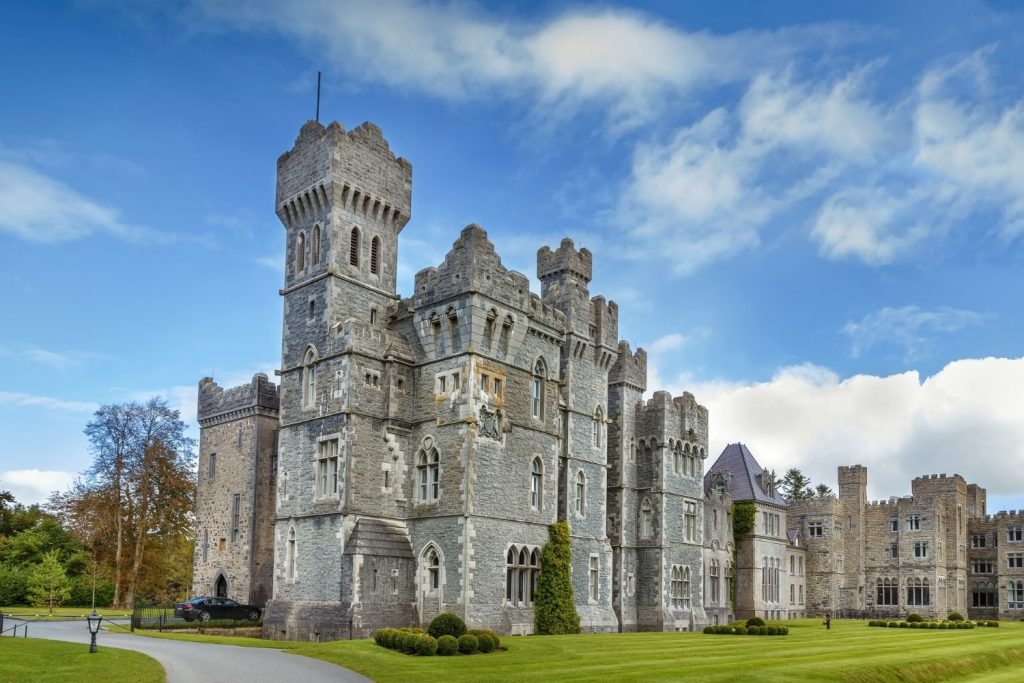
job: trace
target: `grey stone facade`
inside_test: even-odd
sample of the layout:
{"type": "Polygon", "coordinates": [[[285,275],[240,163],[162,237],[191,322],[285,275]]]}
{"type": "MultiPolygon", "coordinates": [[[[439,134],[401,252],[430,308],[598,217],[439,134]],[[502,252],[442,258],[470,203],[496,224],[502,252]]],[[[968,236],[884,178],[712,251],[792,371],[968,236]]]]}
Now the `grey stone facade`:
{"type": "MultiPolygon", "coordinates": [[[[567,519],[572,532],[572,583],[583,630],[687,630],[751,615],[788,618],[843,605],[866,604],[877,572],[875,546],[849,542],[872,532],[874,506],[865,502],[866,473],[850,467],[838,498],[789,509],[746,447],[730,446],[707,473],[708,411],[691,395],[655,391],[647,401],[647,356],[618,337],[618,305],[590,292],[592,254],[569,241],[537,251],[538,296],[525,275],[506,268],[481,226],[466,226],[440,265],[419,271],[409,297],[396,290],[399,235],[411,216],[412,165],[393,154],[377,127],[367,122],[350,131],[310,120],[278,163],[276,210],[286,232],[280,389],[258,375],[250,386],[225,391],[208,379],[200,384],[201,441],[195,593],[224,588],[233,597],[267,603],[263,631],[269,638],[311,640],[365,637],[381,626],[423,624],[445,610],[459,614],[471,625],[513,635],[533,632],[533,590],[550,523],[567,519]],[[758,508],[758,527],[738,544],[733,541],[732,504],[749,500],[758,508]],[[812,521],[825,523],[829,534],[809,539],[805,527],[812,521]],[[217,476],[202,476],[216,451],[217,476]]],[[[957,503],[984,494],[930,480],[916,485],[949,516],[957,503]]],[[[930,575],[958,585],[966,578],[966,553],[930,575]]],[[[944,527],[931,537],[956,548],[967,538],[944,527]]]]}
{"type": "Polygon", "coordinates": [[[264,374],[256,374],[249,384],[225,390],[210,378],[204,378],[199,384],[198,411],[200,434],[193,583],[193,595],[223,595],[248,604],[264,605],[272,593],[273,528],[275,516],[275,488],[279,399],[277,388],[264,374]]]}

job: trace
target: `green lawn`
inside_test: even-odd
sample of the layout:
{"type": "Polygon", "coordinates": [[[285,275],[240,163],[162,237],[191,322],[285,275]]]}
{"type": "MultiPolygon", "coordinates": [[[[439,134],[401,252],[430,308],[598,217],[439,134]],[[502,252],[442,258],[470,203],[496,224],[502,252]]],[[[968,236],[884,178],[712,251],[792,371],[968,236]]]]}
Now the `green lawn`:
{"type": "Polygon", "coordinates": [[[88,645],[29,638],[15,638],[5,637],[0,639],[0,683],[23,683],[65,681],[76,683],[87,681],[130,681],[134,683],[162,683],[165,679],[165,672],[157,660],[140,653],[101,646],[97,653],[88,653],[88,645]]]}
{"type": "MultiPolygon", "coordinates": [[[[89,606],[81,607],[55,607],[51,616],[45,607],[13,606],[2,606],[0,610],[5,616],[9,615],[25,619],[47,618],[58,619],[72,619],[83,618],[92,611],[89,606]]],[[[131,618],[131,610],[116,610],[109,608],[97,608],[97,613],[106,618],[131,618]]]]}
{"type": "Polygon", "coordinates": [[[299,654],[337,663],[381,682],[410,680],[479,681],[689,680],[712,681],[756,680],[761,681],[849,681],[853,682],[967,680],[1019,681],[1024,667],[1024,623],[1002,622],[1000,628],[948,631],[868,628],[865,621],[833,620],[833,628],[827,632],[817,619],[786,622],[791,635],[783,637],[707,635],[700,633],[646,633],[543,637],[502,637],[502,643],[509,651],[484,655],[420,658],[397,653],[376,646],[372,641],[340,641],[319,644],[177,634],[152,634],[162,637],[255,646],[278,646],[299,654]]]}

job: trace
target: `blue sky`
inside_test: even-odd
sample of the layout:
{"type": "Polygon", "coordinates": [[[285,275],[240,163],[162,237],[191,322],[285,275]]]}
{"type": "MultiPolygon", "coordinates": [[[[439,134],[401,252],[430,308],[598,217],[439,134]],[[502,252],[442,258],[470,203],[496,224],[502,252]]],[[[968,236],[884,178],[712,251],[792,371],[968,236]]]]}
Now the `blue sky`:
{"type": "Polygon", "coordinates": [[[82,428],[97,404],[163,394],[193,422],[196,382],[209,373],[226,385],[274,368],[279,358],[283,230],[273,213],[275,161],[314,112],[316,70],[324,71],[321,117],[350,127],[371,119],[414,168],[413,216],[400,241],[400,288],[406,293],[416,270],[439,262],[465,223],[483,224],[508,265],[533,277],[536,248],[569,235],[596,255],[592,290],[620,303],[620,336],[650,350],[652,386],[693,393],[711,409],[712,451],[741,440],[770,468],[800,467],[817,481],[833,483],[837,464],[868,464],[872,497],[908,494],[911,476],[956,471],[990,489],[990,508],[1024,508],[1024,314],[1024,84],[1019,80],[1024,4],[1010,2],[915,3],[580,3],[248,2],[21,3],[0,9],[0,371],[0,485],[32,500],[89,464],[82,428]]]}

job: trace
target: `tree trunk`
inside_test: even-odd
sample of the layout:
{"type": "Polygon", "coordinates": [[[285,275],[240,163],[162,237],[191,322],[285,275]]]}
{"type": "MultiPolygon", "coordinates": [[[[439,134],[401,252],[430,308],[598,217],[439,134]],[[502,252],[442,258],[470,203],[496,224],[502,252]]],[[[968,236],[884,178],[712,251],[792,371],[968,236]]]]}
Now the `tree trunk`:
{"type": "Polygon", "coordinates": [[[114,561],[115,567],[115,573],[113,597],[113,606],[119,608],[123,607],[121,599],[121,560],[123,541],[123,520],[121,506],[121,481],[120,466],[118,466],[118,471],[116,475],[114,488],[116,492],[115,521],[116,529],[116,540],[114,561]]]}

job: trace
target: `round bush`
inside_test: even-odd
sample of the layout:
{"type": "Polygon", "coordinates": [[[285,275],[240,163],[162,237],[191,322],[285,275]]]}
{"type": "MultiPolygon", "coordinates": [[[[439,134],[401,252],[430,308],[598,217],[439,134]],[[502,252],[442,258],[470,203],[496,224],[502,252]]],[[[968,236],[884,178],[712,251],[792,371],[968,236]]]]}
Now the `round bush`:
{"type": "Polygon", "coordinates": [[[402,643],[401,649],[404,653],[411,654],[415,654],[417,651],[419,640],[422,634],[408,633],[403,636],[401,643],[402,643]]]}
{"type": "Polygon", "coordinates": [[[925,622],[911,622],[909,625],[910,628],[918,629],[927,625],[923,623],[925,622]]]}
{"type": "Polygon", "coordinates": [[[747,635],[759,635],[763,627],[755,626],[747,626],[747,635]]]}
{"type": "Polygon", "coordinates": [[[957,612],[953,612],[948,615],[948,620],[952,622],[960,622],[964,621],[963,615],[957,612]]]}
{"type": "Polygon", "coordinates": [[[766,626],[764,620],[758,617],[753,617],[746,620],[746,625],[748,628],[752,626],[762,627],[766,626]]]}
{"type": "Polygon", "coordinates": [[[914,613],[910,613],[906,618],[906,622],[919,622],[924,621],[920,614],[914,613]]]}
{"type": "Polygon", "coordinates": [[[478,648],[481,653],[488,653],[492,652],[497,648],[493,638],[488,633],[481,633],[476,636],[478,640],[478,648]]]}
{"type": "Polygon", "coordinates": [[[490,630],[486,629],[471,629],[466,632],[468,633],[477,636],[479,640],[480,635],[485,634],[491,638],[494,642],[494,649],[497,649],[500,645],[500,639],[497,634],[490,630]]]}
{"type": "Polygon", "coordinates": [[[459,649],[459,642],[454,636],[444,635],[437,639],[437,643],[436,654],[442,656],[450,656],[455,654],[459,649]]]}
{"type": "Polygon", "coordinates": [[[748,629],[744,626],[738,626],[733,629],[735,630],[734,631],[735,635],[746,635],[748,629]]]}
{"type": "Polygon", "coordinates": [[[1001,623],[997,620],[989,620],[988,623],[988,627],[999,627],[1001,623]]]}
{"type": "Polygon", "coordinates": [[[459,652],[463,654],[472,654],[478,651],[479,643],[477,637],[471,634],[465,634],[458,637],[459,652]]]}
{"type": "Polygon", "coordinates": [[[466,633],[466,624],[459,615],[451,612],[445,612],[437,615],[427,628],[427,633],[436,638],[443,636],[454,636],[458,638],[466,633]]]}
{"type": "Polygon", "coordinates": [[[437,651],[438,644],[436,639],[430,635],[420,634],[417,639],[416,648],[416,654],[422,656],[434,656],[437,651]]]}
{"type": "Polygon", "coordinates": [[[909,622],[903,621],[905,622],[899,622],[898,627],[901,628],[909,628],[910,624],[913,623],[917,623],[915,622],[909,622]]]}
{"type": "Polygon", "coordinates": [[[766,627],[767,635],[771,636],[779,634],[778,633],[778,627],[774,626],[768,626],[766,627]]]}
{"type": "Polygon", "coordinates": [[[935,629],[939,628],[939,624],[936,622],[932,622],[928,624],[928,628],[931,629],[935,629]]]}
{"type": "Polygon", "coordinates": [[[704,627],[703,632],[705,634],[714,634],[716,633],[715,626],[710,625],[704,627]]]}
{"type": "Polygon", "coordinates": [[[779,635],[788,635],[789,633],[789,628],[785,626],[781,626],[780,628],[779,626],[779,635]]]}
{"type": "Polygon", "coordinates": [[[448,612],[446,612],[433,619],[428,627],[427,632],[436,639],[443,635],[450,635],[458,638],[467,633],[467,628],[464,622],[458,615],[448,612]]]}

